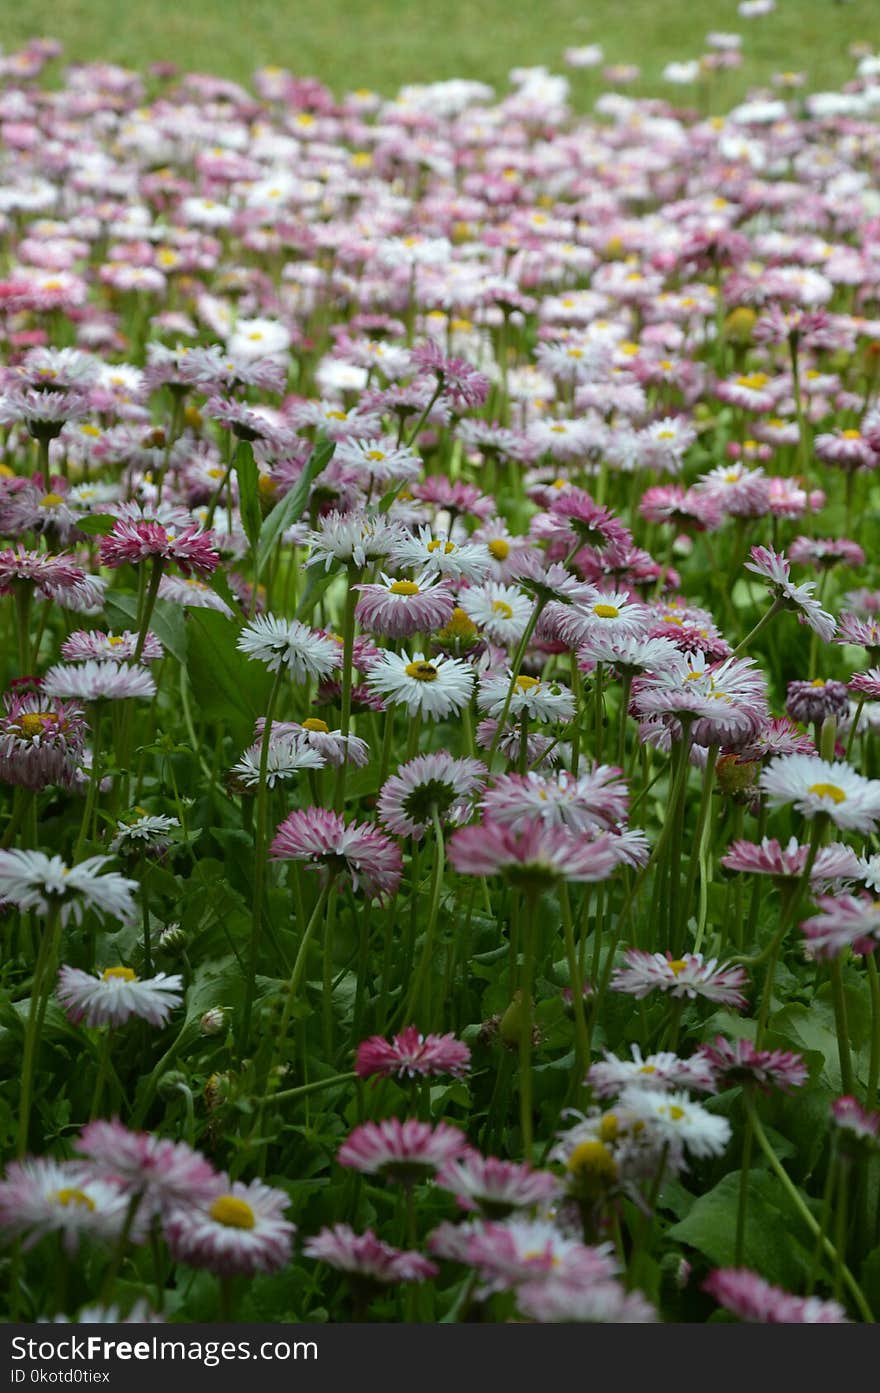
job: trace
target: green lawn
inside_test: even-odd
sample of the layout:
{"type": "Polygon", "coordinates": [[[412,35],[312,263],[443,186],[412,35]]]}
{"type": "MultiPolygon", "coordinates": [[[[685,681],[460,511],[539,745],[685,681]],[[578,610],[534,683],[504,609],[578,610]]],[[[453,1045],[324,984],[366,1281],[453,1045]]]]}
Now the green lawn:
{"type": "MultiPolygon", "coordinates": [[[[597,42],[604,46],[607,61],[640,63],[645,79],[640,89],[677,91],[656,82],[665,62],[699,56],[707,29],[735,30],[743,35],[746,58],[742,71],[725,76],[712,101],[717,109],[778,70],[805,70],[812,88],[824,88],[845,81],[854,71],[847,47],[858,39],[880,49],[880,0],[778,0],[774,14],[754,20],[741,20],[733,0],[524,0],[449,0],[431,5],[418,0],[248,0],[144,0],[134,5],[112,0],[31,0],[17,9],[7,2],[0,24],[0,43],[6,50],[37,34],[57,36],[71,60],[105,59],[136,67],[158,59],[172,59],[182,66],[246,81],[255,67],[272,62],[324,80],[338,91],[367,86],[392,94],[401,83],[464,76],[502,84],[510,66],[544,64],[560,69],[563,48],[597,42]]],[[[575,75],[575,90],[583,100],[596,90],[596,76],[575,75]]]]}

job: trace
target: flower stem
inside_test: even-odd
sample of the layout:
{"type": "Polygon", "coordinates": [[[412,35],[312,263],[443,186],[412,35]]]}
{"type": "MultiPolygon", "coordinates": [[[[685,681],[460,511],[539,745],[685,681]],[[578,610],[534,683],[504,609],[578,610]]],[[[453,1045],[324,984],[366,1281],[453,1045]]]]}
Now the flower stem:
{"type": "Polygon", "coordinates": [[[59,948],[61,923],[60,906],[57,902],[52,905],[45,923],[33,975],[28,1017],[25,1028],[21,1072],[21,1085],[17,1147],[18,1157],[27,1153],[35,1068],[42,1024],[51,987],[59,948]]]}

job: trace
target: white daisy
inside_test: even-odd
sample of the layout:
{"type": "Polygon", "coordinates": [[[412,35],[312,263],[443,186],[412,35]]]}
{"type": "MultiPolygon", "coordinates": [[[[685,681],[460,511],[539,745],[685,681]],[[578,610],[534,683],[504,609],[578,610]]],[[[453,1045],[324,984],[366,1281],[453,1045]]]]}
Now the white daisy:
{"type": "Polygon", "coordinates": [[[110,850],[116,852],[123,850],[136,853],[150,848],[155,849],[167,847],[180,825],[178,818],[162,815],[153,815],[145,814],[130,822],[118,822],[116,835],[110,846],[110,850]]]}
{"type": "Polygon", "coordinates": [[[432,719],[441,719],[458,712],[470,702],[474,683],[474,672],[467,663],[457,658],[439,656],[428,659],[421,653],[414,654],[385,652],[367,676],[367,686],[392,705],[405,705],[411,717],[419,713],[432,719]]]}
{"type": "Polygon", "coordinates": [[[119,1026],[134,1016],[156,1026],[164,1025],[173,1009],[182,1003],[182,976],[159,973],[154,977],[140,980],[131,968],[123,966],[111,966],[96,975],[65,965],[60,968],[57,996],[70,1018],[77,1023],[83,1022],[90,1027],[106,1025],[119,1026]]]}
{"type": "Polygon", "coordinates": [[[243,628],[238,639],[237,648],[251,659],[262,661],[270,671],[276,672],[283,666],[288,668],[294,681],[302,682],[313,676],[323,680],[341,665],[342,654],[338,644],[331,639],[316,633],[300,622],[272,615],[258,615],[243,628]]]}
{"type": "MultiPolygon", "coordinates": [[[[509,716],[514,719],[524,716],[540,722],[570,721],[575,714],[575,700],[571,690],[558,682],[547,682],[521,673],[513,683],[513,691],[508,710],[509,716]]],[[[486,674],[481,680],[477,696],[478,708],[498,719],[504,709],[511,683],[511,672],[486,674]]]]}
{"type": "MultiPolygon", "coordinates": [[[[327,761],[320,752],[303,739],[294,734],[285,734],[277,738],[270,736],[266,768],[266,783],[270,788],[289,779],[303,769],[319,769],[325,767],[327,761]]],[[[232,774],[249,789],[259,785],[262,754],[262,740],[259,740],[244,752],[240,759],[232,768],[232,774]]]]}
{"type": "Polygon", "coordinates": [[[43,681],[43,690],[47,695],[84,701],[119,700],[134,698],[152,698],[156,690],[154,679],[147,669],[139,665],[119,663],[112,661],[89,660],[73,665],[57,664],[50,668],[43,681]]]}
{"type": "Polygon", "coordinates": [[[485,586],[469,587],[462,592],[459,599],[460,606],[473,621],[493,642],[509,647],[518,643],[526,629],[534,608],[534,601],[516,587],[489,581],[485,586]]]}
{"type": "Polygon", "coordinates": [[[379,514],[369,516],[362,513],[342,513],[334,511],[319,519],[317,529],[309,532],[305,540],[310,549],[307,565],[322,564],[329,571],[335,562],[342,561],[363,569],[367,561],[385,557],[402,534],[400,525],[379,514]]]}
{"type": "Polygon", "coordinates": [[[840,828],[867,833],[873,831],[880,820],[880,781],[864,778],[843,761],[830,762],[808,754],[793,754],[776,757],[761,774],[760,785],[771,808],[791,804],[808,819],[824,813],[840,828]]]}
{"type": "Polygon", "coordinates": [[[443,531],[434,532],[429,528],[421,527],[417,536],[405,534],[395,543],[389,553],[389,560],[395,567],[422,570],[428,573],[432,572],[456,581],[481,582],[491,569],[491,557],[487,545],[454,541],[443,531]]]}
{"type": "Polygon", "coordinates": [[[654,1089],[628,1088],[622,1096],[623,1104],[663,1138],[673,1153],[684,1150],[699,1158],[721,1155],[730,1140],[731,1126],[726,1118],[710,1113],[701,1105],[693,1101],[683,1092],[661,1092],[654,1089]]]}
{"type": "Polygon", "coordinates": [[[69,868],[58,855],[50,857],[40,851],[15,849],[0,851],[0,899],[13,903],[21,910],[32,910],[45,917],[53,904],[60,903],[62,925],[71,919],[79,925],[85,911],[90,909],[126,924],[134,922],[137,912],[133,896],[139,884],[115,872],[100,873],[111,857],[96,855],[69,868]]]}

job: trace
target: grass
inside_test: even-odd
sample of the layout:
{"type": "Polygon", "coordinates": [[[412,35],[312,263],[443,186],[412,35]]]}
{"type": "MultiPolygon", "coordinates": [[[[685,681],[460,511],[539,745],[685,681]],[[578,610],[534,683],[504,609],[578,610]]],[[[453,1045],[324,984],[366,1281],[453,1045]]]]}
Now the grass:
{"type": "MultiPolygon", "coordinates": [[[[711,99],[717,110],[782,69],[804,71],[813,90],[837,86],[854,73],[848,45],[860,40],[880,49],[880,0],[778,0],[775,13],[753,21],[738,17],[736,0],[714,0],[708,7],[688,0],[452,0],[429,7],[415,0],[203,0],[196,4],[162,0],[124,6],[117,0],[31,0],[17,12],[9,5],[0,23],[0,44],[8,50],[37,35],[58,37],[70,62],[105,60],[139,68],[158,59],[172,59],[186,69],[214,73],[246,83],[254,69],[270,62],[323,80],[338,92],[366,86],[390,95],[403,84],[460,76],[480,79],[502,87],[511,66],[545,64],[559,71],[564,47],[601,42],[608,63],[638,63],[644,80],[634,91],[682,92],[657,81],[667,61],[700,56],[708,29],[741,32],[746,56],[742,70],[722,76],[711,99]]],[[[596,75],[574,74],[575,97],[583,102],[598,90],[596,75]]]]}

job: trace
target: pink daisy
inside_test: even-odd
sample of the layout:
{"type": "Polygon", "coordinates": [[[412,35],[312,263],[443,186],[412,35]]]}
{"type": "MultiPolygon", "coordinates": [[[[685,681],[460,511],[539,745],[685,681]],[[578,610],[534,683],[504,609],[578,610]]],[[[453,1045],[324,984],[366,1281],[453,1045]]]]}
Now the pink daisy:
{"type": "Polygon", "coordinates": [[[337,1223],[330,1227],[325,1227],[316,1235],[307,1239],[303,1247],[304,1254],[354,1278],[384,1285],[399,1282],[416,1282],[429,1279],[437,1275],[437,1266],[420,1253],[396,1249],[377,1237],[371,1229],[357,1235],[348,1224],[337,1223]]]}
{"type": "Polygon", "coordinates": [[[457,759],[443,751],[419,756],[399,766],[397,773],[389,778],[380,791],[378,809],[380,820],[396,835],[420,839],[430,826],[434,808],[441,821],[461,821],[469,815],[471,801],[485,784],[486,768],[480,761],[467,758],[457,759]]]}
{"type": "Polygon", "coordinates": [[[618,863],[613,836],[602,834],[590,842],[562,827],[551,827],[535,822],[517,828],[501,825],[486,818],[482,824],[464,828],[453,834],[448,847],[449,861],[460,874],[483,876],[502,874],[513,884],[524,887],[548,885],[560,880],[583,882],[602,881],[610,876],[618,863]]]}
{"type": "Polygon", "coordinates": [[[377,1123],[367,1122],[355,1128],[340,1149],[337,1158],[340,1164],[366,1174],[387,1176],[408,1183],[430,1177],[445,1164],[468,1149],[467,1139],[459,1129],[443,1122],[434,1126],[414,1119],[402,1120],[392,1117],[377,1123]]]}
{"type": "Polygon", "coordinates": [[[748,1039],[742,1038],[730,1041],[719,1035],[713,1045],[703,1047],[700,1054],[717,1077],[719,1086],[728,1087],[752,1083],[769,1092],[773,1086],[787,1093],[804,1085],[808,1078],[808,1068],[798,1053],[778,1050],[758,1050],[748,1039]]]}
{"type": "Polygon", "coordinates": [[[643,998],[655,990],[669,993],[676,998],[702,998],[742,1010],[748,1004],[742,990],[748,980],[745,970],[740,966],[719,966],[716,959],[705,960],[701,953],[691,953],[680,959],[672,959],[671,955],[629,949],[624,953],[625,967],[615,969],[610,982],[612,989],[643,998]]]}
{"type": "Polygon", "coordinates": [[[354,587],[362,593],[356,608],[356,619],[365,630],[394,639],[429,633],[441,628],[448,622],[455,606],[455,598],[449,585],[441,579],[424,574],[415,579],[396,579],[382,572],[382,583],[360,585],[354,587]]]}
{"type": "Polygon", "coordinates": [[[488,1219],[503,1219],[518,1209],[531,1209],[550,1202],[558,1195],[560,1187],[557,1177],[548,1171],[537,1171],[524,1164],[483,1156],[477,1151],[469,1150],[464,1154],[447,1162],[437,1174],[436,1183],[453,1194],[462,1209],[479,1212],[488,1219]]]}
{"type": "Polygon", "coordinates": [[[797,1297],[767,1282],[757,1274],[747,1269],[721,1268],[713,1271],[702,1287],[723,1307],[744,1322],[755,1323],[847,1323],[847,1317],[842,1307],[836,1301],[824,1301],[814,1297],[797,1297]]]}
{"type": "Polygon", "coordinates": [[[247,1184],[220,1176],[215,1179],[212,1195],[199,1203],[173,1208],[164,1216],[163,1229],[173,1259],[195,1267],[206,1268],[219,1276],[276,1272],[290,1261],[295,1226],[281,1216],[291,1202],[286,1192],[268,1186],[256,1179],[247,1184]]]}
{"type": "Polygon", "coordinates": [[[347,824],[341,815],[321,808],[311,807],[291,812],[278,828],[269,853],[271,859],[303,861],[309,869],[319,869],[324,877],[329,874],[348,876],[354,890],[362,889],[368,898],[383,900],[397,891],[402,871],[402,857],[399,849],[391,839],[369,824],[357,823],[347,824]]]}
{"type": "Polygon", "coordinates": [[[374,1036],[359,1043],[356,1054],[355,1071],[362,1079],[373,1076],[406,1078],[432,1077],[447,1074],[461,1078],[468,1072],[471,1056],[470,1049],[451,1034],[423,1036],[415,1026],[409,1026],[387,1042],[382,1036],[374,1036]]]}
{"type": "Polygon", "coordinates": [[[165,562],[173,561],[185,576],[196,575],[204,577],[214,572],[220,561],[212,533],[204,532],[195,522],[185,528],[178,534],[157,521],[117,519],[111,532],[100,539],[99,552],[101,564],[114,568],[127,564],[136,565],[152,557],[165,562]]]}
{"type": "Polygon", "coordinates": [[[151,1133],[131,1131],[117,1121],[97,1120],[86,1125],[75,1143],[75,1149],[87,1159],[94,1173],[119,1185],[127,1196],[141,1195],[141,1209],[151,1213],[163,1212],[172,1207],[198,1205],[216,1191],[216,1172],[206,1158],[183,1142],[176,1142],[151,1133]]]}

